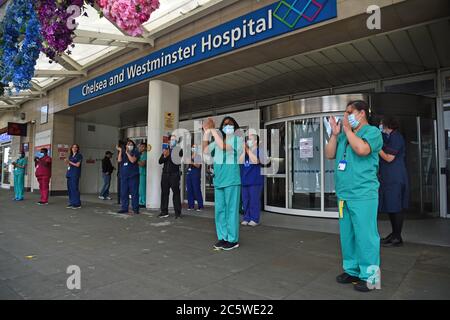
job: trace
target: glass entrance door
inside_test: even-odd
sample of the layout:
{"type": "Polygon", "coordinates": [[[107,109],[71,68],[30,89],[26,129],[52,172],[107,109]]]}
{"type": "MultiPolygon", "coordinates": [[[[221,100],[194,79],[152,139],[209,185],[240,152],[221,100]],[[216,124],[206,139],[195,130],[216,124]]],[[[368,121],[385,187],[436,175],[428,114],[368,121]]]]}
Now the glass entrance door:
{"type": "Polygon", "coordinates": [[[10,182],[12,170],[11,161],[11,147],[9,146],[5,146],[7,147],[2,148],[1,161],[2,170],[1,179],[1,186],[4,188],[9,188],[10,186],[10,182]]]}

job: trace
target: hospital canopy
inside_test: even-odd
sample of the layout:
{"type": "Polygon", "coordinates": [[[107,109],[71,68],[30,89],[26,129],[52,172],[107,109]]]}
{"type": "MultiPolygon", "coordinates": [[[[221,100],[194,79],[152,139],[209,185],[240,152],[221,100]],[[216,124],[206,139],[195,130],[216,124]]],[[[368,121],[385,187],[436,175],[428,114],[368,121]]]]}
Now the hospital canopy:
{"type": "MultiPolygon", "coordinates": [[[[30,64],[35,61],[35,66],[27,66],[29,70],[31,79],[28,86],[20,87],[20,83],[15,87],[11,76],[7,82],[3,83],[4,93],[0,92],[0,110],[16,109],[21,104],[28,100],[45,95],[47,91],[74,77],[86,76],[88,70],[96,66],[101,65],[103,60],[113,55],[127,52],[136,48],[152,45],[156,39],[164,34],[164,30],[177,23],[181,23],[190,16],[223,1],[220,0],[136,0],[126,1],[90,0],[86,1],[80,0],[65,0],[65,4],[84,4],[75,20],[77,25],[72,34],[73,44],[69,46],[58,55],[49,55],[44,44],[44,49],[34,52],[35,56],[24,54],[24,62],[30,64]],[[102,7],[114,2],[121,3],[137,3],[142,6],[147,6],[147,16],[139,17],[143,19],[150,17],[139,26],[135,25],[130,28],[120,17],[103,14],[102,7]]],[[[36,8],[36,3],[49,4],[49,8],[58,1],[11,0],[0,6],[0,18],[3,25],[8,22],[7,10],[9,6],[16,5],[13,9],[17,12],[16,21],[21,19],[18,8],[22,8],[24,13],[29,5],[35,3],[35,24],[48,31],[55,27],[44,23],[39,23],[39,19],[45,19],[49,13],[36,8]]],[[[10,51],[11,56],[18,56],[17,47],[30,46],[30,53],[34,48],[31,40],[26,43],[26,39],[34,39],[20,34],[16,39],[6,36],[6,45],[14,46],[14,40],[18,42],[15,49],[10,51]]],[[[23,73],[18,76],[26,77],[26,66],[23,73]]],[[[8,29],[7,33],[14,35],[14,30],[8,29]]],[[[76,11],[70,11],[71,15],[76,15],[76,11]]],[[[8,24],[10,28],[15,24],[8,24]]],[[[0,37],[4,39],[4,32],[0,37]]],[[[30,23],[30,29],[34,25],[30,23]]],[[[119,7],[118,12],[123,10],[119,7]]]]}

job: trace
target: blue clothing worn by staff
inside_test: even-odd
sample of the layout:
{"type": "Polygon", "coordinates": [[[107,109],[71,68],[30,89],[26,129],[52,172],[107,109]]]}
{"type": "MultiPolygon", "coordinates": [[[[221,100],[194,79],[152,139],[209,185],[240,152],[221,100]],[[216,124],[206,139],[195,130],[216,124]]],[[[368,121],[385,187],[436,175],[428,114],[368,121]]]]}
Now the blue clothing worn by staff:
{"type": "Polygon", "coordinates": [[[132,201],[132,208],[134,214],[139,214],[139,171],[138,160],[140,155],[133,141],[129,140],[126,146],[126,150],[122,150],[119,146],[117,149],[119,153],[118,158],[119,163],[120,161],[120,169],[121,191],[120,195],[121,199],[121,210],[117,213],[128,213],[129,203],[129,195],[131,195],[132,201]]]}
{"type": "Polygon", "coordinates": [[[403,215],[402,210],[408,208],[408,198],[409,190],[407,172],[405,160],[405,142],[402,136],[398,130],[399,125],[397,120],[389,117],[383,120],[380,129],[382,132],[384,145],[380,153],[380,168],[379,172],[380,186],[379,212],[388,213],[392,227],[392,233],[381,240],[382,245],[386,247],[391,247],[401,246],[403,242],[401,237],[401,233],[403,222],[403,215]]]}
{"type": "Polygon", "coordinates": [[[79,146],[75,143],[71,148],[70,154],[69,158],[65,160],[65,161],[68,166],[66,175],[67,181],[67,186],[69,198],[69,203],[67,208],[77,209],[81,208],[81,204],[79,186],[79,182],[81,174],[82,159],[83,158],[79,151],[79,146]]]}
{"type": "Polygon", "coordinates": [[[328,159],[336,159],[335,171],[336,191],[338,199],[341,247],[344,272],[335,279],[340,283],[354,283],[354,289],[365,293],[376,288],[380,285],[380,240],[377,228],[378,194],[379,183],[377,175],[379,162],[378,154],[382,146],[382,139],[380,131],[375,127],[368,125],[368,105],[363,101],[355,101],[348,104],[343,122],[343,132],[339,133],[341,125],[336,123],[336,119],[331,117],[330,122],[332,134],[325,150],[328,159]]]}
{"type": "Polygon", "coordinates": [[[20,201],[24,200],[24,188],[25,172],[27,164],[27,159],[24,152],[21,152],[19,159],[17,159],[14,163],[13,161],[14,171],[14,188],[15,196],[14,200],[16,201],[20,201]]]}
{"type": "Polygon", "coordinates": [[[186,184],[188,200],[188,210],[195,210],[195,199],[197,202],[197,211],[203,210],[203,200],[201,188],[201,167],[202,169],[201,161],[201,157],[196,154],[197,150],[194,145],[191,150],[192,154],[192,163],[188,167],[186,177],[186,184]]]}
{"type": "Polygon", "coordinates": [[[250,135],[245,148],[245,152],[241,155],[241,170],[242,192],[242,201],[244,212],[244,216],[241,225],[257,226],[260,221],[261,199],[261,195],[263,188],[264,179],[261,173],[260,152],[257,143],[257,135],[250,135]]]}

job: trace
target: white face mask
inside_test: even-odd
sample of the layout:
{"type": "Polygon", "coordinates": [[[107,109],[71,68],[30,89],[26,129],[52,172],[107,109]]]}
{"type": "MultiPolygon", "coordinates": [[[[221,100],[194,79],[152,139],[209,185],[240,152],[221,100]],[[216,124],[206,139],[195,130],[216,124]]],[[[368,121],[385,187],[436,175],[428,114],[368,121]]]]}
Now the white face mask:
{"type": "Polygon", "coordinates": [[[250,148],[252,148],[254,145],[254,141],[252,140],[248,140],[247,142],[247,146],[250,148]]]}
{"type": "Polygon", "coordinates": [[[127,148],[128,151],[131,151],[135,148],[131,145],[128,145],[127,148]]]}

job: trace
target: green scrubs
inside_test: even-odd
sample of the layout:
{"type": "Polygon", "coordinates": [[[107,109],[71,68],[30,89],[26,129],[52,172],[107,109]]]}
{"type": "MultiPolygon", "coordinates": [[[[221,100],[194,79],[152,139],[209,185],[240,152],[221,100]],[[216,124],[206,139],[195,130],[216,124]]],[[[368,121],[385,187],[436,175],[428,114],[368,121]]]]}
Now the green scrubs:
{"type": "Polygon", "coordinates": [[[227,138],[226,143],[234,148],[228,151],[218,148],[213,141],[209,146],[209,152],[213,155],[214,177],[215,214],[216,230],[218,239],[234,243],[239,241],[239,225],[240,221],[239,217],[240,191],[241,182],[239,161],[238,163],[239,155],[242,153],[243,139],[233,135],[227,138]]]}
{"type": "Polygon", "coordinates": [[[379,152],[383,145],[382,135],[379,129],[373,126],[365,125],[355,134],[360,138],[366,141],[372,150],[368,156],[360,156],[355,153],[348,142],[346,134],[342,132],[338,137],[337,144],[335,174],[336,186],[336,193],[338,198],[341,245],[344,271],[350,275],[358,277],[363,280],[374,282],[374,272],[379,269],[380,261],[380,240],[377,228],[378,193],[379,183],[377,176],[379,163],[379,152]],[[344,161],[346,162],[344,171],[339,169],[344,161]]]}
{"type": "MultiPolygon", "coordinates": [[[[143,167],[139,166],[139,205],[146,205],[146,166],[143,167]]],[[[139,161],[147,161],[147,153],[145,150],[140,156],[139,161]]]]}
{"type": "MultiPolygon", "coordinates": [[[[24,186],[25,168],[20,168],[16,166],[14,170],[14,185],[15,199],[18,200],[23,200],[24,198],[24,186]]],[[[27,158],[25,157],[23,158],[19,158],[16,162],[17,165],[26,167],[27,165],[27,158]]]]}

